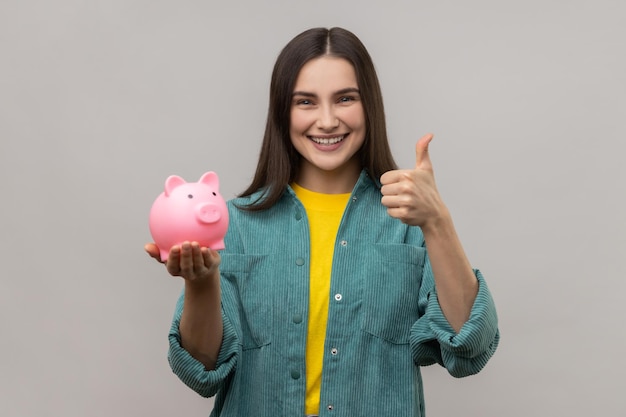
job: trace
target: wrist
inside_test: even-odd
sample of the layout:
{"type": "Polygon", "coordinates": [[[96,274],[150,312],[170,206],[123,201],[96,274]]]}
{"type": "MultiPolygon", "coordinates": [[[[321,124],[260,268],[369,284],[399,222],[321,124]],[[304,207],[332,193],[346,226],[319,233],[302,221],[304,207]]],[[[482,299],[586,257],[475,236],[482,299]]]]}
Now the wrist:
{"type": "Polygon", "coordinates": [[[219,269],[216,268],[214,271],[199,279],[185,279],[185,286],[186,292],[191,292],[200,295],[204,293],[212,293],[220,290],[220,274],[219,269]]]}
{"type": "Polygon", "coordinates": [[[428,235],[441,234],[447,231],[453,231],[454,228],[451,216],[447,208],[443,207],[436,215],[432,216],[425,222],[420,226],[425,236],[428,235]]]}

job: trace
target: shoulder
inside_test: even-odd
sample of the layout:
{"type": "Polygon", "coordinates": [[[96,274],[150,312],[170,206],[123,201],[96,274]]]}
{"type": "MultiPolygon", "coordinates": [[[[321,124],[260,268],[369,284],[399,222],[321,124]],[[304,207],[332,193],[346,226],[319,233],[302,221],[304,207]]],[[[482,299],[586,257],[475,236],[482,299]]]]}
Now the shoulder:
{"type": "Polygon", "coordinates": [[[288,187],[283,193],[277,202],[267,209],[260,210],[248,209],[262,201],[268,194],[263,190],[259,190],[249,195],[245,196],[236,197],[227,201],[227,205],[230,217],[247,217],[262,218],[268,216],[274,216],[285,210],[289,207],[293,206],[294,202],[297,200],[292,190],[288,187]]]}

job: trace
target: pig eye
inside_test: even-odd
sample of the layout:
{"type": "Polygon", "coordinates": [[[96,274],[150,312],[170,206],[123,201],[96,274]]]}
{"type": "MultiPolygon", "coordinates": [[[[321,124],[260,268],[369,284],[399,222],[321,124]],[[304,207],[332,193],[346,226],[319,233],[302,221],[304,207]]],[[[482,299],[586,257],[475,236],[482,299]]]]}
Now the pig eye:
{"type": "Polygon", "coordinates": [[[212,192],[213,196],[216,196],[216,193],[214,192],[212,192]]]}
{"type": "Polygon", "coordinates": [[[188,196],[189,199],[192,199],[193,197],[192,193],[191,195],[190,193],[188,196]]]}

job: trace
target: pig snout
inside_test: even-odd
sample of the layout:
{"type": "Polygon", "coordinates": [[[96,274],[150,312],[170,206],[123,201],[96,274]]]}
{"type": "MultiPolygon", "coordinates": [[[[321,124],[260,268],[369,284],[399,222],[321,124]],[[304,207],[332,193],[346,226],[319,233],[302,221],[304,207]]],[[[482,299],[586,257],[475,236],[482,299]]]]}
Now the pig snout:
{"type": "Polygon", "coordinates": [[[221,212],[218,206],[212,203],[203,203],[196,206],[195,210],[198,221],[202,223],[214,223],[218,221],[221,217],[221,212]]]}

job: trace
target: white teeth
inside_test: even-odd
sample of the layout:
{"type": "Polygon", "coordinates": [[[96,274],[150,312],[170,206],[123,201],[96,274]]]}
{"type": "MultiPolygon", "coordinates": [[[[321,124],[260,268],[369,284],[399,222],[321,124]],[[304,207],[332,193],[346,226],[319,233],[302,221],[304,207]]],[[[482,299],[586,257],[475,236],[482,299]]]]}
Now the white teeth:
{"type": "Polygon", "coordinates": [[[339,142],[344,139],[344,136],[337,136],[339,137],[329,138],[321,138],[311,137],[311,140],[318,144],[325,145],[330,145],[335,144],[339,142]]]}

